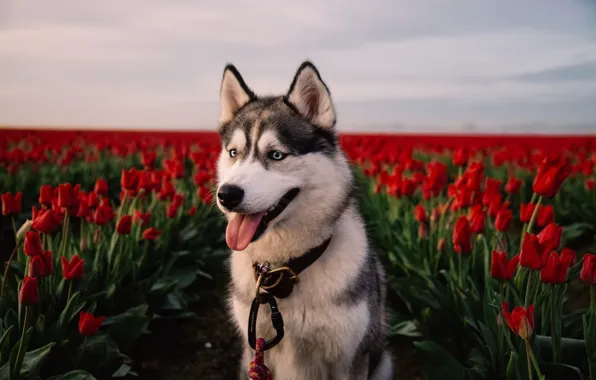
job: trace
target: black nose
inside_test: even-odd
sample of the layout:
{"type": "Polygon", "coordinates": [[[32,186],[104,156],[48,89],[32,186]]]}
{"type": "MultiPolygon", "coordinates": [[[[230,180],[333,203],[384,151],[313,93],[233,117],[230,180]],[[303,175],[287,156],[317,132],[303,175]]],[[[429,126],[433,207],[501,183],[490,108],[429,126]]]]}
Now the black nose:
{"type": "Polygon", "coordinates": [[[217,196],[221,205],[231,211],[241,203],[243,199],[244,194],[244,190],[238,186],[225,184],[218,189],[217,196]]]}

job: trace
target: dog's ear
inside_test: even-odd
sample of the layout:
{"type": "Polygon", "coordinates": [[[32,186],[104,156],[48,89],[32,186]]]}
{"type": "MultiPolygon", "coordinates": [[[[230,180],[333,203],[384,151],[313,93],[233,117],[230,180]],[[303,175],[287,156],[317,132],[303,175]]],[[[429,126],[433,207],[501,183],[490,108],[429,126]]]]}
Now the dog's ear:
{"type": "Polygon", "coordinates": [[[322,80],[318,71],[310,61],[306,61],[301,64],[296,73],[287,95],[287,99],[300,113],[314,124],[324,128],[333,128],[336,121],[336,115],[330,92],[325,84],[322,80]]]}
{"type": "Polygon", "coordinates": [[[220,100],[221,104],[220,123],[222,124],[228,122],[234,117],[238,110],[252,100],[256,99],[255,95],[246,84],[239,72],[233,64],[227,64],[224,70],[220,91],[220,100]]]}

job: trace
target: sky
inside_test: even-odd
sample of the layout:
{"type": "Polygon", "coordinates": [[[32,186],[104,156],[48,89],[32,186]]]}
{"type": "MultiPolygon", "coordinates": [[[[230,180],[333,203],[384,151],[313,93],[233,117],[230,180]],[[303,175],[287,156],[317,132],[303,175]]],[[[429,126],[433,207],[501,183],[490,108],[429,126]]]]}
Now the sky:
{"type": "Polygon", "coordinates": [[[91,1],[69,0],[1,0],[0,5],[0,125],[12,125],[160,129],[216,129],[219,112],[219,87],[225,63],[233,63],[253,90],[260,94],[285,94],[300,63],[308,58],[316,65],[330,89],[336,105],[339,131],[478,131],[596,133],[596,0],[309,0],[296,1],[262,0],[113,0],[91,1]]]}

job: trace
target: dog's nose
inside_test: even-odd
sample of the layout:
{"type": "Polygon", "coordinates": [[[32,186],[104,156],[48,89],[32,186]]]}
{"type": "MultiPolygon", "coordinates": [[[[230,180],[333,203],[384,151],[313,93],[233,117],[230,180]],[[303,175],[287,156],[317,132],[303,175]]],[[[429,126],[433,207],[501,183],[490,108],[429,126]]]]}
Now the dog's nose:
{"type": "Polygon", "coordinates": [[[244,194],[244,190],[239,187],[234,185],[224,184],[218,189],[217,196],[222,206],[231,211],[241,203],[243,199],[244,194]]]}

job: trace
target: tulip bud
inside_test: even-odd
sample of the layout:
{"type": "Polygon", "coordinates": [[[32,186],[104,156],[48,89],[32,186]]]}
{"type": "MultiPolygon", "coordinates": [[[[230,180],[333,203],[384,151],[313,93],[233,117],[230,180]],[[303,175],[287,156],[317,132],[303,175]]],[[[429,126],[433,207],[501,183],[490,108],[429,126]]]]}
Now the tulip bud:
{"type": "Polygon", "coordinates": [[[32,221],[28,219],[27,219],[24,224],[20,227],[16,234],[16,240],[17,244],[18,244],[23,241],[27,232],[31,230],[32,226],[32,221]]]}

